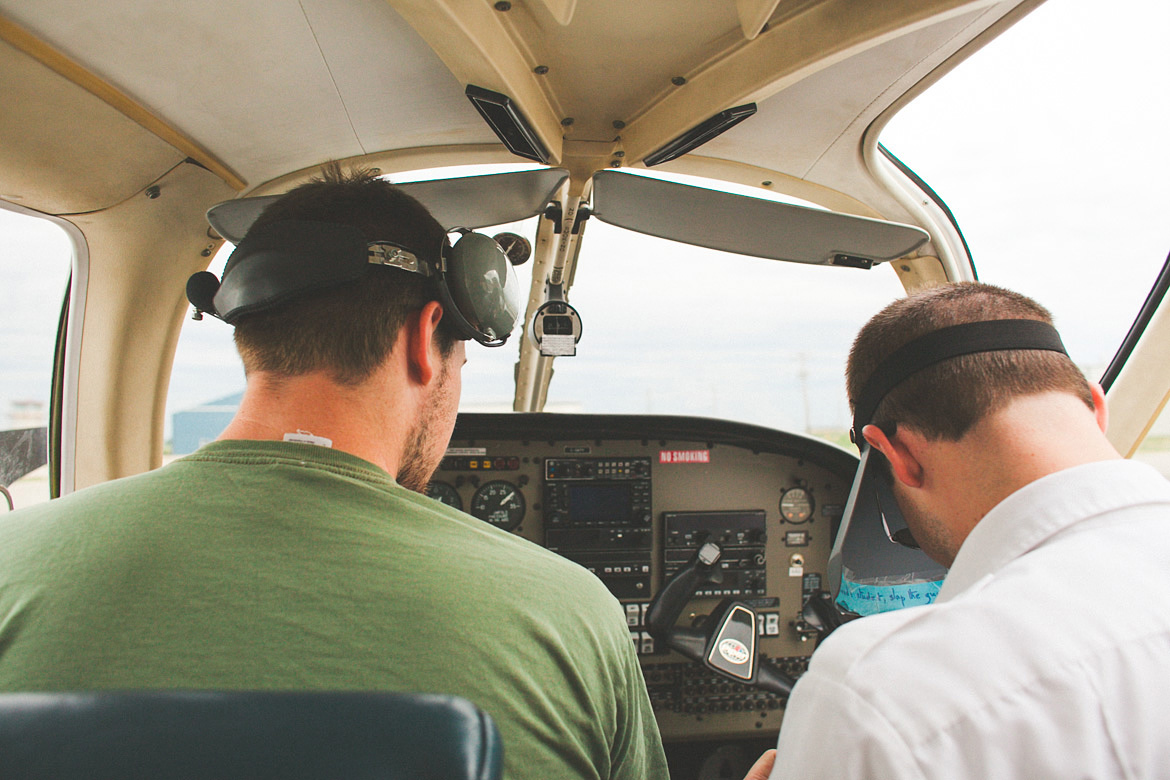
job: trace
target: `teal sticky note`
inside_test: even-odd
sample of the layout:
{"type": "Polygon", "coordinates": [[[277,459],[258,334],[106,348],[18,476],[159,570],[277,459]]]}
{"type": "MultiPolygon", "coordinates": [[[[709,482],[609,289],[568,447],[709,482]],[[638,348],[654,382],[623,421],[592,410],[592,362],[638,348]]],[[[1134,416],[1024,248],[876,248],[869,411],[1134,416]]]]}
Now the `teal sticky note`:
{"type": "Polygon", "coordinates": [[[901,609],[912,606],[927,605],[934,601],[941,587],[942,580],[894,583],[889,584],[856,582],[843,578],[837,601],[844,608],[863,616],[901,609]]]}

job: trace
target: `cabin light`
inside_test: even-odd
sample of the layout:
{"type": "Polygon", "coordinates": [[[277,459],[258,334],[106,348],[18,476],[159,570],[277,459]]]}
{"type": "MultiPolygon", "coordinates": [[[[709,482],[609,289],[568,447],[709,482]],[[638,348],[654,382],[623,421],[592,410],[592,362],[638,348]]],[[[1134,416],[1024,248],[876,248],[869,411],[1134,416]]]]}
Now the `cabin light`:
{"type": "Polygon", "coordinates": [[[465,94],[504,145],[515,155],[547,164],[549,160],[549,153],[531,126],[510,97],[475,85],[467,85],[465,94]]]}
{"type": "Polygon", "coordinates": [[[704,144],[755,113],[758,109],[754,102],[723,111],[684,133],[648,155],[642,160],[643,164],[649,167],[677,158],[704,144]]]}

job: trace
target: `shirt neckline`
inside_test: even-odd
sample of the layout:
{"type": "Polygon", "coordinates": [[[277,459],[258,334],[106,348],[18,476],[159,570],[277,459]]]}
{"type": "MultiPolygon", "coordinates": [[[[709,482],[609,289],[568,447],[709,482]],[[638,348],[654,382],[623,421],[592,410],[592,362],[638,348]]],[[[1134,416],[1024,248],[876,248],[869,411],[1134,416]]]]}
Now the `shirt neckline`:
{"type": "Polygon", "coordinates": [[[950,600],[1065,529],[1104,512],[1151,500],[1170,501],[1170,484],[1150,465],[1129,460],[1117,459],[1084,464],[1045,476],[1019,489],[1000,502],[979,521],[963,543],[940,589],[936,602],[950,600]]]}
{"type": "Polygon", "coordinates": [[[210,442],[195,452],[180,459],[184,461],[209,461],[241,464],[278,462],[287,465],[320,469],[381,484],[397,486],[396,479],[382,468],[358,456],[332,448],[303,443],[271,440],[230,439],[210,442]]]}

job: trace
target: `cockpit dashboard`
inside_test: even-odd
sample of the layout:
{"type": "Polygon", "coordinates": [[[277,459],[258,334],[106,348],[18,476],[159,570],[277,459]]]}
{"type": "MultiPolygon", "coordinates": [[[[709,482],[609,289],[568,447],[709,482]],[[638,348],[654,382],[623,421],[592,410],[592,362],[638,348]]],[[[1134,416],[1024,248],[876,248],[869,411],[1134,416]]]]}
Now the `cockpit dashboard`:
{"type": "Polygon", "coordinates": [[[540,414],[462,414],[458,419],[449,450],[430,488],[431,495],[489,523],[542,545],[593,571],[621,602],[665,743],[776,736],[783,711],[784,697],[727,680],[659,645],[646,630],[646,608],[668,577],[689,561],[703,541],[716,541],[723,549],[719,582],[703,584],[678,623],[698,628],[720,600],[728,597],[748,603],[760,613],[758,644],[763,661],[795,679],[807,666],[816,638],[798,618],[806,596],[824,586],[825,567],[858,461],[853,455],[822,440],[760,427],[706,418],[540,414]]]}

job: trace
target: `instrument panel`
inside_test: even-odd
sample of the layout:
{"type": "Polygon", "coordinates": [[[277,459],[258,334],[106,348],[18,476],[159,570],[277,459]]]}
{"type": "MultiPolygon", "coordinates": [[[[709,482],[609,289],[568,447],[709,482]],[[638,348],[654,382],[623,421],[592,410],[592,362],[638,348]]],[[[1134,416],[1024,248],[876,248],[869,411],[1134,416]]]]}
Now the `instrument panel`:
{"type": "Polygon", "coordinates": [[[647,606],[669,576],[687,562],[704,541],[716,541],[724,548],[719,581],[702,586],[678,623],[698,627],[721,599],[731,597],[749,604],[759,612],[762,659],[795,678],[805,669],[816,640],[801,631],[796,619],[807,593],[820,588],[834,533],[842,515],[857,461],[850,453],[819,440],[765,428],[702,418],[547,414],[461,414],[446,457],[434,477],[429,494],[484,521],[542,545],[593,571],[625,607],[632,642],[637,650],[664,742],[776,736],[783,711],[783,698],[726,679],[656,644],[643,625],[647,606]]]}

